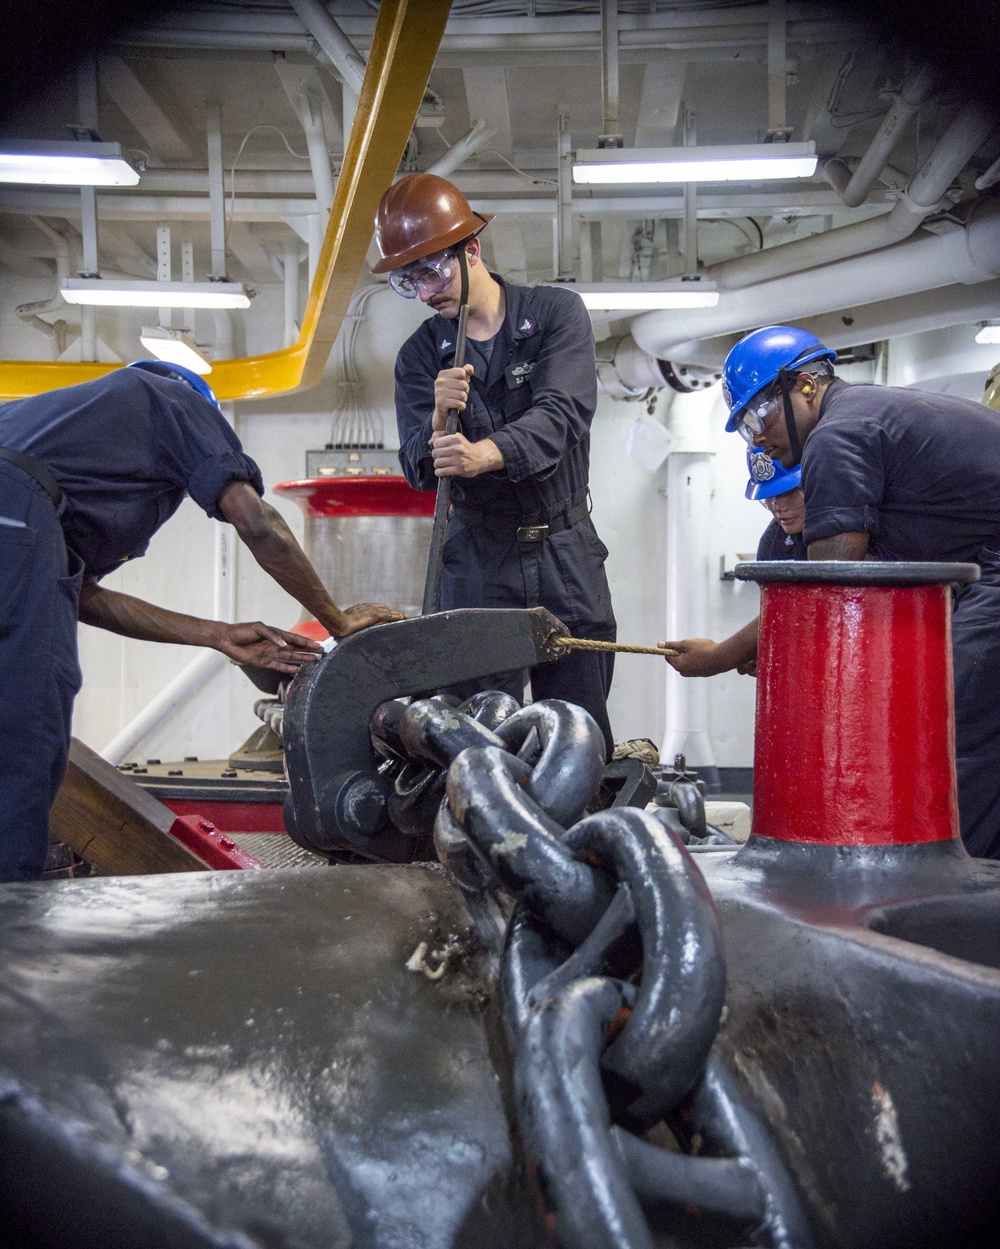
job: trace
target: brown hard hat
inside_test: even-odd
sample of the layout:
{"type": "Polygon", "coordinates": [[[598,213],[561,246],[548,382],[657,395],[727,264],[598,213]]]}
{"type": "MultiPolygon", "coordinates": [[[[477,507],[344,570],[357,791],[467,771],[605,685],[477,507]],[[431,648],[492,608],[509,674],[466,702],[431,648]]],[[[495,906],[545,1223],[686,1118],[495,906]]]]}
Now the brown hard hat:
{"type": "Polygon", "coordinates": [[[493,218],[493,214],[477,214],[472,210],[463,194],[446,179],[426,172],[405,175],[383,194],[376,217],[376,240],[383,258],[371,270],[377,274],[385,273],[442,250],[478,232],[493,218]]]}

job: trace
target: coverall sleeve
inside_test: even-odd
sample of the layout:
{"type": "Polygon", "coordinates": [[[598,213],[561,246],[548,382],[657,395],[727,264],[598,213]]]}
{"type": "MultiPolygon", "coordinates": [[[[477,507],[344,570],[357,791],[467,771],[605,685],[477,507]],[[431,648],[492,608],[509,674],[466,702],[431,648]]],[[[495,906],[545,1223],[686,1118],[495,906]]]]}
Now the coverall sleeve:
{"type": "Polygon", "coordinates": [[[807,545],[842,533],[855,532],[871,532],[877,528],[887,480],[885,433],[875,421],[862,418],[855,421],[837,421],[825,426],[822,421],[808,437],[802,461],[802,481],[805,497],[806,520],[803,537],[807,545]]]}
{"type": "Polygon", "coordinates": [[[398,433],[400,445],[398,457],[405,476],[411,487],[425,491],[436,490],[437,484],[429,442],[432,432],[434,384],[438,370],[433,370],[417,344],[410,340],[400,350],[395,367],[395,401],[398,433]]]}
{"type": "Polygon", "coordinates": [[[531,375],[532,405],[490,436],[503,455],[507,477],[516,484],[530,477],[545,478],[555,472],[565,454],[588,435],[597,400],[597,382],[593,335],[589,315],[580,297],[568,291],[560,293],[560,300],[544,330],[544,338],[531,375]]]}

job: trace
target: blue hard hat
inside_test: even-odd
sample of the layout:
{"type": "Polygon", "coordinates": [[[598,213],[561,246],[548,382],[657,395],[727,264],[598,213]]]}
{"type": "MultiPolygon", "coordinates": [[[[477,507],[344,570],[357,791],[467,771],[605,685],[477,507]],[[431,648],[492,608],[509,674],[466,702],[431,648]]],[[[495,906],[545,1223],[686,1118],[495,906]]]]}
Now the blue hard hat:
{"type": "Polygon", "coordinates": [[[767,326],[745,335],[731,350],[724,364],[723,393],[730,409],[725,431],[734,432],[739,427],[742,410],[753,397],[776,380],[782,370],[799,370],[809,362],[821,359],[834,360],[836,353],[808,331],[788,326],[767,326]]]}
{"type": "Polygon", "coordinates": [[[221,405],[213,390],[198,373],[184,366],[154,359],[131,362],[127,367],[136,368],[175,380],[184,382],[212,404],[217,410],[221,411],[221,405]]]}
{"type": "Polygon", "coordinates": [[[787,493],[801,486],[801,466],[797,465],[790,469],[786,469],[778,462],[773,460],[763,452],[752,448],[747,448],[747,464],[750,477],[745,492],[745,497],[750,500],[760,501],[787,493]]]}

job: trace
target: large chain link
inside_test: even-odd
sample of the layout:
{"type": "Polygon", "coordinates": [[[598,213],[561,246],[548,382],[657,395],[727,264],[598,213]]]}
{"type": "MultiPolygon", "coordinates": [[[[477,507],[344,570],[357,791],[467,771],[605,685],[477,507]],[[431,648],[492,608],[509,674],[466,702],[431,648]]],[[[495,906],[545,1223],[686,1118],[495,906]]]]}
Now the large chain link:
{"type": "Polygon", "coordinates": [[[557,1243],[569,1249],[653,1249],[656,1226],[678,1227],[692,1210],[720,1217],[720,1245],[809,1246],[813,1242],[796,1195],[769,1137],[712,1049],[724,1005],[726,975],[720,930],[708,887],[671,818],[624,806],[586,814],[598,793],[604,764],[604,741],[591,716],[572,704],[552,699],[522,708],[507,695],[490,691],[460,705],[446,698],[382,704],[371,721],[372,737],[394,782],[388,809],[398,828],[417,838],[432,834],[438,856],[467,891],[502,890],[516,899],[504,942],[501,979],[505,1022],[513,1050],[518,1119],[557,1243]],[[682,1146],[697,1140],[701,1154],[661,1148],[643,1135],[668,1118],[682,1146]]]}

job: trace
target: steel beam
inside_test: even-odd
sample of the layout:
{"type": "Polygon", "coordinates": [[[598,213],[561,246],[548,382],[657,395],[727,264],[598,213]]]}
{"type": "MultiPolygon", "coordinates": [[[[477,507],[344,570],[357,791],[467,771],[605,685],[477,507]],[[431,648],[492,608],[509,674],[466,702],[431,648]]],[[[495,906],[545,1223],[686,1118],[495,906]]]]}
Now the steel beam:
{"type": "MultiPolygon", "coordinates": [[[[450,0],[382,0],[358,106],[298,341],[293,346],[266,354],[217,362],[212,372],[212,386],[221,400],[248,399],[310,388],[319,382],[359,276],[372,233],[372,223],[380,196],[393,179],[420,106],[450,10],[450,0]]],[[[0,398],[17,398],[89,380],[111,371],[105,365],[12,361],[0,363],[0,398]]],[[[279,217],[298,212],[285,201],[279,217]]]]}

